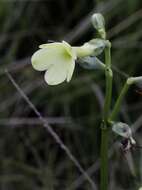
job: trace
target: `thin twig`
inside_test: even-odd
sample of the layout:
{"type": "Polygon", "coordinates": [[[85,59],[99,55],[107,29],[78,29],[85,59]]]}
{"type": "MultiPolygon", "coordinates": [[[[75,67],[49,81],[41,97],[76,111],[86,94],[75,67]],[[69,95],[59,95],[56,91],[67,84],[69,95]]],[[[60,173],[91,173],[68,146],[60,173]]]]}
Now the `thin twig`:
{"type": "MultiPolygon", "coordinates": [[[[11,117],[13,118],[0,118],[0,125],[9,126],[11,126],[11,128],[15,128],[22,127],[24,124],[24,127],[29,125],[40,125],[42,124],[41,120],[38,119],[40,118],[34,118],[36,117],[30,118],[26,117],[22,118],[16,117],[17,118],[13,117],[15,118],[11,117]]],[[[57,127],[61,127],[61,126],[58,126],[62,124],[62,129],[63,128],[73,130],[81,130],[81,128],[79,126],[75,125],[71,118],[69,117],[44,117],[45,120],[50,124],[58,124],[57,127]],[[75,126],[67,125],[67,124],[72,124],[75,126]],[[66,126],[65,125],[66,123],[66,126]]]]}
{"type": "MultiPolygon", "coordinates": [[[[0,118],[0,124],[3,125],[7,125],[5,126],[12,125],[22,125],[26,124],[27,125],[37,125],[41,124],[41,120],[40,122],[39,118],[34,118],[36,117],[30,118],[27,117],[21,118],[22,117],[18,118],[19,117],[13,118],[14,117],[10,118],[0,118]]],[[[50,124],[64,124],[71,123],[71,118],[67,117],[44,117],[44,120],[50,124]]]]}

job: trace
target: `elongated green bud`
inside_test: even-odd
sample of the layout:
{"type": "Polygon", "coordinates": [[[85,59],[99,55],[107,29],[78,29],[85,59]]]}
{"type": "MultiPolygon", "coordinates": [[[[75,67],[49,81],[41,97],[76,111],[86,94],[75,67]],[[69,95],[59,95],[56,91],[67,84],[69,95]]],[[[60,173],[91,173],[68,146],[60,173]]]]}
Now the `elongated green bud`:
{"type": "Polygon", "coordinates": [[[99,13],[95,13],[94,15],[93,13],[92,19],[92,23],[94,27],[98,32],[103,39],[107,38],[106,37],[105,26],[105,21],[103,16],[101,16],[103,15],[99,13]]]}

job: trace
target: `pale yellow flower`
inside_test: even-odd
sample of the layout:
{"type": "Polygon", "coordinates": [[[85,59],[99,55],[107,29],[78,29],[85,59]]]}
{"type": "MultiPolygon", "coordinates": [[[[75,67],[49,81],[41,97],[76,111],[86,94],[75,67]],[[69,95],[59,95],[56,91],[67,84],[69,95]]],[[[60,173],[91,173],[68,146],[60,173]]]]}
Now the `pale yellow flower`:
{"type": "Polygon", "coordinates": [[[71,46],[68,43],[63,41],[62,43],[56,43],[44,44],[39,46],[41,49],[35,52],[32,57],[31,61],[34,68],[35,69],[39,71],[46,71],[44,77],[46,82],[50,85],[56,85],[61,83],[66,80],[68,82],[70,81],[75,67],[75,61],[77,57],[76,56],[75,52],[71,46]]]}
{"type": "Polygon", "coordinates": [[[42,71],[46,71],[44,77],[46,82],[50,85],[56,85],[61,83],[65,81],[69,82],[71,79],[75,66],[75,62],[77,58],[81,58],[89,56],[95,56],[101,53],[102,53],[103,50],[105,46],[105,41],[100,39],[94,39],[87,43],[83,44],[83,45],[78,47],[74,47],[70,46],[67,42],[63,41],[62,43],[54,43],[44,44],[39,46],[40,49],[34,53],[31,59],[32,65],[33,66],[35,70],[42,71]]]}

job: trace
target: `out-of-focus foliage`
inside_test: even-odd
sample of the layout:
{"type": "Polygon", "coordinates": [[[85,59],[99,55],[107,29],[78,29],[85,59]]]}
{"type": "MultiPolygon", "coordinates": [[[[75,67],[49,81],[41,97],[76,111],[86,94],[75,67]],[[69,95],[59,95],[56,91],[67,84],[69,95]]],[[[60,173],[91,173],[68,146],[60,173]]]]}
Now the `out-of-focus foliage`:
{"type": "MultiPolygon", "coordinates": [[[[81,178],[78,170],[51,137],[49,133],[45,130],[36,116],[12,85],[4,73],[6,67],[12,74],[17,82],[37,108],[48,121],[67,146],[68,146],[86,171],[89,167],[91,171],[91,176],[95,183],[99,184],[98,169],[100,138],[99,124],[102,111],[102,107],[104,95],[104,74],[100,71],[96,71],[85,70],[77,65],[74,75],[70,83],[64,83],[55,87],[46,86],[41,73],[34,71],[30,63],[30,56],[37,50],[39,45],[50,40],[58,41],[65,40],[73,45],[77,45],[81,44],[97,35],[90,23],[90,17],[93,12],[102,12],[106,18],[108,37],[112,42],[112,61],[115,78],[114,82],[113,99],[115,100],[120,91],[123,83],[128,76],[135,75],[133,76],[142,75],[142,4],[141,0],[92,0],[88,1],[84,0],[48,0],[44,1],[40,0],[0,0],[0,190],[54,190],[58,189],[65,190],[71,189],[86,190],[90,190],[90,186],[88,182],[81,178]]],[[[132,155],[136,176],[135,178],[128,166],[130,162],[120,150],[115,146],[119,140],[112,134],[110,141],[110,186],[109,190],[136,190],[141,186],[142,180],[142,153],[140,149],[133,150],[132,155]]],[[[142,119],[141,115],[142,109],[142,97],[139,92],[141,87],[132,86],[122,106],[120,117],[123,122],[127,123],[133,127],[135,132],[133,136],[139,144],[142,144],[141,135],[141,129],[142,119]]]]}

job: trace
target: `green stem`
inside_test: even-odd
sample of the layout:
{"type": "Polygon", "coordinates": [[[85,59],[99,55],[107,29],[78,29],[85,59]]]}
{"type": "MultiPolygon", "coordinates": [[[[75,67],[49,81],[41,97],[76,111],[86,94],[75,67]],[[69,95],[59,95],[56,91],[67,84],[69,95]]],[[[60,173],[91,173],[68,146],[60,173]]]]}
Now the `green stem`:
{"type": "Polygon", "coordinates": [[[131,84],[130,82],[129,84],[129,80],[128,78],[123,88],[122,89],[120,94],[115,104],[112,112],[109,119],[111,121],[115,120],[115,119],[117,115],[120,110],[120,108],[122,101],[128,90],[131,84]]]}
{"type": "Polygon", "coordinates": [[[106,68],[105,72],[106,80],[106,90],[105,101],[104,105],[103,118],[105,125],[107,124],[108,115],[109,115],[111,101],[112,91],[112,78],[113,76],[111,68],[111,59],[110,50],[110,46],[108,46],[107,48],[106,46],[105,53],[105,58],[106,68]]]}
{"type": "Polygon", "coordinates": [[[104,111],[103,115],[103,119],[106,126],[107,124],[107,122],[109,114],[111,102],[112,90],[112,72],[110,68],[106,68],[105,74],[106,78],[106,93],[104,107],[103,113],[104,111]]]}
{"type": "Polygon", "coordinates": [[[111,45],[109,41],[106,43],[108,43],[107,47],[105,49],[105,63],[107,67],[111,68],[111,51],[110,53],[111,45]]]}
{"type": "Polygon", "coordinates": [[[110,47],[110,43],[109,46],[106,47],[105,52],[105,58],[106,68],[105,72],[106,80],[106,91],[104,107],[103,114],[103,119],[101,127],[101,154],[100,152],[101,159],[101,163],[100,176],[101,182],[100,186],[101,190],[108,190],[108,120],[110,108],[112,92],[112,76],[113,78],[111,67],[111,62],[110,47]]]}
{"type": "Polygon", "coordinates": [[[109,121],[110,122],[114,120],[115,120],[115,119],[117,115],[120,110],[120,107],[123,99],[129,89],[130,85],[136,84],[142,81],[142,76],[138,77],[129,77],[125,83],[125,84],[122,89],[118,98],[117,99],[116,103],[115,104],[112,112],[110,116],[109,121]]]}
{"type": "Polygon", "coordinates": [[[101,185],[100,189],[103,190],[107,190],[108,188],[108,127],[103,124],[105,123],[102,123],[101,132],[101,185]]]}

